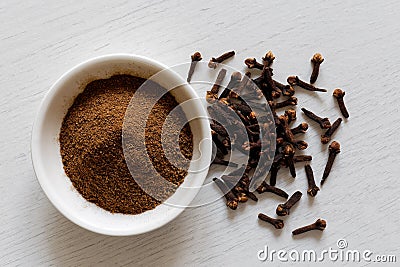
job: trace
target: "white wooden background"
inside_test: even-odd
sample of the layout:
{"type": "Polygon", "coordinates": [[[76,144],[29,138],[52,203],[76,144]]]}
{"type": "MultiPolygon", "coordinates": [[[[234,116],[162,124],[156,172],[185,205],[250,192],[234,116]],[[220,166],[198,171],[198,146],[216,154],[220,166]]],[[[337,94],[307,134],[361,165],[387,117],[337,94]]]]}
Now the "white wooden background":
{"type": "MultiPolygon", "coordinates": [[[[399,150],[400,52],[400,1],[274,1],[269,3],[258,1],[129,1],[125,0],[99,1],[1,0],[0,5],[0,126],[0,265],[23,265],[27,266],[50,265],[64,266],[89,265],[135,265],[139,266],[226,265],[243,266],[268,264],[257,259],[257,252],[268,245],[270,249],[318,249],[336,248],[336,241],[341,238],[347,239],[349,249],[370,250],[377,254],[395,254],[400,262],[399,246],[400,230],[399,200],[400,178],[399,150]],[[271,214],[281,199],[263,195],[257,205],[249,203],[234,211],[227,210],[222,200],[204,207],[186,210],[171,224],[145,235],[119,238],[99,235],[80,228],[63,217],[52,205],[43,193],[34,174],[30,157],[30,139],[32,124],[42,98],[54,81],[67,70],[82,61],[98,55],[120,52],[140,54],[156,59],[168,65],[186,62],[193,51],[200,50],[205,59],[231,49],[237,50],[237,56],[228,64],[243,71],[243,59],[249,56],[261,57],[267,50],[273,50],[277,57],[274,67],[276,78],[283,81],[288,75],[296,74],[308,79],[311,69],[309,60],[314,52],[321,52],[325,57],[318,85],[330,88],[329,94],[319,94],[317,98],[299,91],[300,107],[304,106],[335,119],[339,112],[330,93],[336,87],[344,88],[351,117],[334,137],[342,143],[342,151],[324,188],[315,199],[311,200],[305,195],[286,222],[285,230],[278,232],[257,220],[257,214],[261,211],[271,214]],[[291,237],[291,229],[313,221],[320,216],[328,220],[328,227],[324,233],[315,233],[297,238],[291,237]]],[[[308,152],[316,158],[312,163],[317,178],[321,177],[328,149],[319,143],[320,132],[313,123],[306,140],[311,144],[308,152]]],[[[277,184],[291,193],[306,186],[304,173],[301,169],[295,183],[285,172],[277,184]]],[[[299,114],[299,123],[304,117],[299,114]]]]}

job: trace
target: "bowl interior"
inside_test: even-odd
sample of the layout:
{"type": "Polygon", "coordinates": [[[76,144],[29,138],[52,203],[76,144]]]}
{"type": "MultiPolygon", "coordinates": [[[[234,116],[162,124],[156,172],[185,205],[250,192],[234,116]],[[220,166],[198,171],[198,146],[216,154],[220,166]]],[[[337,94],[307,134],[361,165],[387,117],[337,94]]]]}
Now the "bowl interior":
{"type": "Polygon", "coordinates": [[[75,189],[64,171],[60,153],[60,147],[58,139],[63,118],[77,95],[82,92],[87,84],[92,81],[98,79],[108,78],[116,74],[129,74],[147,79],[158,73],[156,81],[162,86],[168,89],[176,88],[171,92],[179,103],[190,100],[191,105],[182,105],[183,111],[191,116],[207,117],[207,114],[199,98],[192,88],[183,81],[181,77],[161,64],[147,58],[133,55],[118,54],[100,57],[85,62],[77,66],[64,75],[55,83],[42,102],[32,133],[32,160],[37,177],[45,193],[57,209],[73,222],[91,231],[111,235],[132,235],[151,231],[171,221],[183,211],[184,207],[189,205],[203,183],[208,171],[204,166],[208,166],[211,159],[212,150],[211,145],[210,129],[207,120],[192,120],[190,124],[193,135],[194,148],[193,159],[190,164],[190,170],[199,170],[188,174],[184,182],[172,197],[179,206],[161,204],[154,209],[137,215],[112,214],[85,200],[75,189]]]}

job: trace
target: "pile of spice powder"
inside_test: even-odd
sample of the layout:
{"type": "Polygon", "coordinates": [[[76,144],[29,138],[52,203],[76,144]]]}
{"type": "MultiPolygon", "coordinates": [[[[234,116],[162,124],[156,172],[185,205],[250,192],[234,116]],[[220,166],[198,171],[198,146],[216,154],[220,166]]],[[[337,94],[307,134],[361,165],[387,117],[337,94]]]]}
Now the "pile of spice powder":
{"type": "MultiPolygon", "coordinates": [[[[157,200],[149,195],[136,183],[129,170],[125,160],[122,141],[122,134],[125,112],[135,92],[146,80],[130,75],[115,75],[108,79],[96,80],[88,84],[82,93],[78,95],[64,118],[59,136],[62,160],[67,175],[78,192],[87,200],[112,213],[137,214],[153,209],[162,202],[157,195],[157,200]]],[[[153,164],[156,171],[167,181],[177,186],[181,184],[186,176],[193,150],[193,139],[191,129],[187,123],[182,129],[176,125],[183,125],[182,122],[166,126],[176,132],[179,137],[179,149],[172,151],[168,151],[168,159],[179,160],[183,157],[188,160],[179,164],[179,168],[172,165],[165,156],[161,142],[161,135],[163,124],[169,113],[175,108],[179,111],[176,120],[185,120],[184,112],[179,108],[174,97],[158,84],[154,84],[154,90],[165,90],[163,97],[153,106],[154,102],[147,101],[146,94],[140,94],[142,106],[137,107],[137,117],[146,121],[146,133],[133,131],[130,135],[131,138],[140,134],[146,136],[137,136],[137,140],[146,139],[146,150],[129,156],[134,156],[138,166],[148,158],[153,164]],[[141,110],[147,105],[152,105],[145,108],[151,109],[151,114],[142,114],[141,110]]],[[[130,166],[130,170],[135,169],[135,176],[148,177],[149,172],[143,169],[130,166]]],[[[174,192],[164,192],[160,186],[160,195],[165,199],[174,192]]]]}

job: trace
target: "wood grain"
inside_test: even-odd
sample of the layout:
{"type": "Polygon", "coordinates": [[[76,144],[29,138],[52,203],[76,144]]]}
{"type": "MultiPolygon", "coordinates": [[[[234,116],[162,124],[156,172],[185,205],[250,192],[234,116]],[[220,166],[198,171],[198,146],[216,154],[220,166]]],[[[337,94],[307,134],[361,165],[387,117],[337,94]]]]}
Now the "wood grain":
{"type": "MultiPolygon", "coordinates": [[[[350,249],[368,249],[377,254],[396,254],[399,261],[400,220],[398,198],[400,165],[398,129],[400,121],[399,110],[400,92],[397,80],[400,76],[400,29],[399,25],[400,5],[399,1],[279,1],[274,3],[218,1],[197,2],[185,1],[23,1],[1,0],[0,5],[0,32],[1,46],[0,81],[1,85],[0,110],[0,175],[0,265],[109,266],[114,265],[157,266],[214,266],[223,264],[233,266],[264,265],[269,263],[257,260],[257,252],[268,245],[270,249],[321,249],[336,248],[336,240],[346,238],[350,249]],[[262,212],[272,215],[276,206],[282,200],[263,194],[258,204],[241,205],[236,211],[227,210],[222,199],[204,207],[188,209],[172,223],[156,231],[140,236],[117,238],[94,234],[75,225],[62,216],[51,204],[43,193],[35,177],[30,158],[30,137],[32,125],[41,100],[54,81],[71,67],[94,56],[118,52],[135,53],[156,59],[170,66],[189,61],[192,53],[197,50],[201,51],[205,60],[230,49],[236,50],[237,54],[229,63],[232,67],[245,71],[243,60],[248,56],[262,57],[267,50],[273,50],[277,58],[273,66],[276,80],[284,81],[288,75],[296,74],[308,80],[311,70],[310,59],[314,52],[321,52],[325,58],[317,85],[329,89],[329,93],[316,96],[299,90],[299,107],[306,107],[335,120],[340,114],[331,94],[333,89],[339,87],[345,90],[350,117],[334,137],[342,143],[342,153],[338,156],[333,172],[316,198],[312,201],[305,195],[291,215],[285,221],[285,227],[280,233],[257,221],[257,213],[262,212]],[[329,225],[323,234],[314,233],[298,238],[291,237],[291,230],[314,221],[319,217],[326,219],[329,225]]],[[[311,124],[306,140],[311,145],[307,152],[315,156],[312,164],[316,178],[321,177],[327,156],[327,146],[322,146],[318,140],[321,132],[315,124],[311,124]]],[[[299,167],[299,174],[295,181],[284,170],[277,184],[292,193],[297,189],[307,190],[305,175],[299,167]]],[[[307,120],[300,113],[297,122],[307,120]]]]}

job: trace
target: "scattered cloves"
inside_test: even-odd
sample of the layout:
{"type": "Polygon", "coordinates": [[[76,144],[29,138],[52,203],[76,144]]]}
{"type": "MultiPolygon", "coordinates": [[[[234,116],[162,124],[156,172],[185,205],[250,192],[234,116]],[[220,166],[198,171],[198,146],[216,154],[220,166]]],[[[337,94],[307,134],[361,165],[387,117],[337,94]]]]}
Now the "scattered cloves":
{"type": "Polygon", "coordinates": [[[300,109],[303,111],[305,115],[311,119],[319,124],[322,129],[327,129],[331,128],[331,124],[328,118],[322,118],[318,116],[312,112],[304,108],[300,109]]]}
{"type": "Polygon", "coordinates": [[[227,70],[225,69],[221,69],[220,72],[219,72],[215,82],[210,91],[207,91],[206,96],[206,101],[211,104],[215,102],[218,98],[218,93],[221,86],[222,82],[226,75],[227,70]]]}
{"type": "Polygon", "coordinates": [[[315,223],[299,228],[293,231],[292,232],[293,235],[297,235],[313,230],[318,230],[322,231],[326,228],[327,224],[327,222],[326,221],[322,219],[318,219],[315,223]]]}
{"type": "Polygon", "coordinates": [[[323,175],[321,182],[321,187],[325,182],[326,180],[329,175],[333,165],[335,159],[337,154],[338,154],[341,152],[339,143],[335,141],[334,141],[330,144],[329,149],[329,155],[328,159],[323,175]]]}
{"type": "Polygon", "coordinates": [[[298,76],[289,76],[287,79],[287,81],[290,85],[295,86],[297,85],[298,86],[304,89],[309,91],[320,92],[327,92],[327,90],[325,89],[320,88],[316,88],[316,87],[308,83],[301,80],[300,80],[298,76]]]}
{"type": "Polygon", "coordinates": [[[194,72],[196,66],[198,62],[202,60],[202,56],[201,56],[200,52],[195,52],[191,57],[191,63],[188,74],[187,78],[187,82],[190,83],[192,76],[194,72]]]}
{"type": "Polygon", "coordinates": [[[302,195],[303,194],[299,191],[296,191],[285,203],[281,204],[279,204],[276,210],[277,215],[280,216],[284,216],[289,215],[290,211],[291,208],[301,199],[302,195]]]}
{"type": "Polygon", "coordinates": [[[341,117],[340,119],[339,117],[326,132],[322,135],[321,136],[321,142],[324,144],[328,144],[331,139],[332,135],[333,135],[340,125],[342,121],[341,117]]]}
{"type": "Polygon", "coordinates": [[[262,213],[259,213],[258,216],[259,219],[263,221],[267,222],[271,224],[277,229],[282,229],[284,227],[284,223],[283,220],[279,219],[275,219],[266,215],[262,213]]]}
{"type": "Polygon", "coordinates": [[[342,114],[345,118],[349,118],[349,114],[346,107],[343,99],[345,95],[345,92],[338,88],[334,90],[333,95],[337,100],[338,104],[342,114]]]}
{"type": "Polygon", "coordinates": [[[307,178],[308,184],[308,189],[307,191],[308,195],[312,196],[312,197],[316,196],[318,192],[320,189],[317,185],[316,187],[313,171],[310,165],[306,164],[308,165],[305,165],[305,170],[307,178]]]}
{"type": "Polygon", "coordinates": [[[313,69],[312,73],[310,77],[310,82],[311,84],[315,83],[318,77],[320,66],[320,65],[324,60],[323,56],[319,53],[315,53],[312,58],[311,61],[311,62],[313,65],[313,69]]]}
{"type": "Polygon", "coordinates": [[[227,59],[228,59],[234,56],[235,55],[235,51],[229,51],[231,52],[227,52],[216,58],[212,57],[209,62],[208,65],[209,68],[211,68],[215,69],[218,65],[218,63],[221,63],[227,59]]]}
{"type": "MultiPolygon", "coordinates": [[[[312,161],[312,155],[295,155],[295,151],[306,149],[308,145],[305,141],[295,139],[294,135],[307,132],[309,125],[304,122],[294,128],[290,128],[297,115],[295,109],[288,109],[281,117],[277,114],[276,109],[297,105],[297,98],[293,96],[295,92],[295,85],[310,91],[326,92],[326,89],[318,88],[312,85],[317,79],[320,65],[323,61],[322,56],[317,53],[312,57],[313,71],[309,83],[300,80],[298,76],[290,76],[287,80],[288,84],[283,84],[273,79],[273,75],[271,65],[275,58],[272,52],[268,51],[260,64],[255,58],[246,58],[245,63],[248,67],[262,70],[261,77],[250,79],[250,71],[243,76],[238,72],[232,73],[230,81],[218,98],[220,86],[226,74],[226,70],[222,69],[218,74],[215,84],[207,94],[206,99],[211,105],[207,108],[211,116],[219,119],[211,122],[212,136],[217,150],[217,154],[212,163],[230,166],[237,168],[238,164],[224,159],[224,155],[235,149],[244,153],[248,152],[249,158],[246,165],[229,174],[213,180],[223,193],[226,200],[226,205],[233,210],[237,208],[239,202],[245,202],[249,199],[257,201],[257,196],[248,190],[256,185],[258,193],[270,192],[287,199],[285,203],[278,205],[275,213],[279,216],[289,215],[291,208],[302,198],[302,193],[298,190],[288,199],[288,194],[282,190],[275,187],[278,171],[283,167],[289,168],[291,176],[296,177],[295,163],[312,161]],[[276,148],[275,155],[269,155],[264,146],[272,145],[276,148]],[[271,117],[261,124],[257,123],[267,116],[263,112],[271,110],[271,117]],[[288,96],[287,100],[281,101],[277,100],[281,95],[288,96]],[[265,103],[252,102],[258,101],[264,97],[268,101],[265,103]],[[269,184],[265,180],[259,186],[260,182],[269,177],[269,184]],[[233,132],[233,136],[228,136],[228,130],[233,132]],[[268,161],[263,161],[261,157],[267,157],[268,161]],[[263,132],[270,133],[264,136],[263,132]],[[269,174],[266,172],[270,166],[269,174]]],[[[322,129],[328,129],[321,137],[321,143],[328,143],[343,120],[339,118],[331,125],[329,118],[322,118],[307,109],[301,108],[305,115],[319,124],[322,129]]],[[[340,152],[340,144],[333,141],[329,147],[329,157],[320,185],[324,183],[330,172],[336,155],[340,152]]],[[[320,189],[315,183],[314,175],[311,166],[306,162],[305,167],[308,185],[307,194],[314,197],[320,189]]],[[[294,230],[293,235],[300,234],[314,229],[323,230],[326,226],[326,221],[319,219],[313,224],[294,230]]],[[[258,218],[271,224],[277,229],[282,229],[284,225],[283,220],[272,218],[260,212],[258,218]]],[[[333,94],[337,100],[343,115],[347,118],[348,113],[343,101],[344,92],[337,88],[333,94]]],[[[234,55],[233,50],[209,61],[209,68],[215,68],[224,60],[234,55]]],[[[197,52],[192,57],[192,64],[187,78],[189,83],[197,62],[201,60],[201,54],[197,52]]]]}

